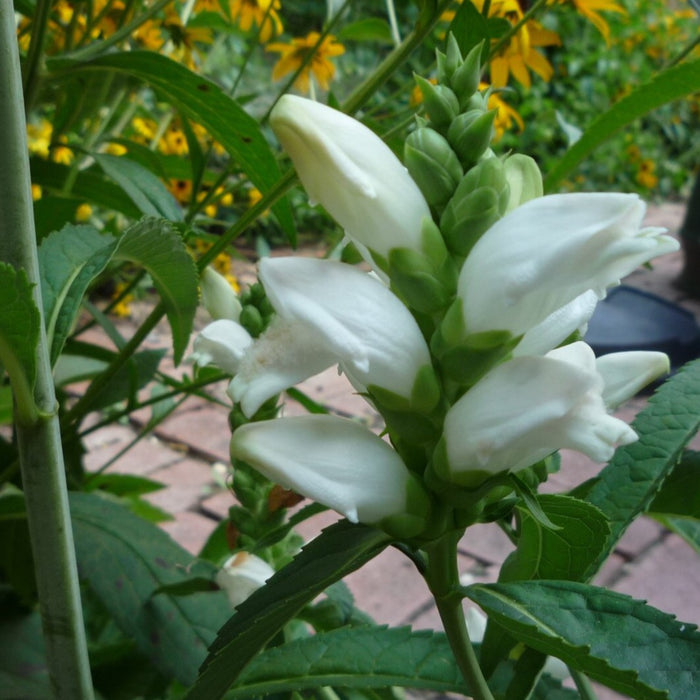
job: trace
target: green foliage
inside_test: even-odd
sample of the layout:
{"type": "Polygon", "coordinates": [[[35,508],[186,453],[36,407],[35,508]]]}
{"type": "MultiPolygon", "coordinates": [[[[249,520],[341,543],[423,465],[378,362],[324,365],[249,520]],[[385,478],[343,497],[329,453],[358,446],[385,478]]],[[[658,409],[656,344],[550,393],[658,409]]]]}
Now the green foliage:
{"type": "Polygon", "coordinates": [[[624,694],[644,700],[683,699],[691,697],[696,693],[700,683],[700,637],[696,625],[679,622],[672,616],[622,594],[580,583],[559,581],[532,581],[528,582],[469,586],[464,592],[518,639],[541,652],[556,656],[572,667],[624,694]]]}
{"type": "Polygon", "coordinates": [[[18,698],[30,698],[41,700],[51,698],[52,694],[48,671],[46,666],[43,640],[41,634],[41,620],[39,612],[25,613],[17,612],[5,613],[0,628],[0,645],[4,651],[0,658],[0,699],[5,700],[14,700],[18,698]]]}

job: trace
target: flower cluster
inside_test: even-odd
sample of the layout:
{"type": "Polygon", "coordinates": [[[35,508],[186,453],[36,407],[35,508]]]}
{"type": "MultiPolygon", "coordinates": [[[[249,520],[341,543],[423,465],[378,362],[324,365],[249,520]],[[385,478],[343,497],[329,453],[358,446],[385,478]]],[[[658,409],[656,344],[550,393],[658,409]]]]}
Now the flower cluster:
{"type": "Polygon", "coordinates": [[[636,195],[611,194],[542,195],[541,176],[533,160],[518,154],[499,159],[490,149],[495,113],[488,108],[488,95],[479,92],[480,46],[463,58],[455,42],[449,40],[447,54],[438,54],[439,84],[417,79],[431,120],[421,120],[406,141],[404,165],[376,135],[358,121],[324,105],[298,97],[282,97],[270,121],[311,199],[322,204],[343,228],[372,271],[339,262],[298,257],[266,258],[260,264],[258,285],[234,315],[211,323],[196,339],[195,350],[200,364],[214,363],[234,376],[228,391],[247,418],[233,432],[231,456],[253,466],[271,480],[333,508],[352,520],[378,525],[399,538],[435,537],[446,529],[487,517],[492,502],[539,478],[541,461],[563,447],[577,450],[600,462],[609,459],[617,446],[635,441],[635,431],[608,411],[668,369],[668,358],[659,352],[621,353],[597,359],[580,334],[606,290],[639,265],[678,246],[659,229],[640,228],[645,207],[636,195]],[[384,417],[387,441],[354,422],[327,414],[264,420],[256,413],[280,392],[335,364],[384,417]]]}

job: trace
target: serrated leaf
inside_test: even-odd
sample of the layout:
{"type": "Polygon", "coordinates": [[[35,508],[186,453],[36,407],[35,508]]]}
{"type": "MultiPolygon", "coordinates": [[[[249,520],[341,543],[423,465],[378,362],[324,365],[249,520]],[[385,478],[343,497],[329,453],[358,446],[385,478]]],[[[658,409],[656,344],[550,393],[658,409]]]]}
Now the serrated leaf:
{"type": "Polygon", "coordinates": [[[292,562],[268,580],[266,584],[239,606],[236,613],[221,629],[201,670],[200,676],[187,695],[187,700],[215,700],[222,697],[241,672],[282,626],[294,617],[302,607],[335,582],[358,568],[375,556],[389,544],[389,537],[381,531],[362,525],[353,525],[344,520],[326,529],[317,537],[305,546],[292,562]]]}
{"type": "Polygon", "coordinates": [[[700,452],[694,451],[687,451],[679,463],[665,481],[661,489],[647,509],[649,513],[654,513],[700,519],[700,452]]]}
{"type": "Polygon", "coordinates": [[[183,214],[175,199],[158,177],[149,170],[138,163],[124,156],[117,156],[95,153],[92,157],[110,178],[115,181],[130,198],[141,213],[147,216],[161,217],[170,221],[183,221],[183,214]]]}
{"type": "Polygon", "coordinates": [[[692,94],[700,90],[700,59],[684,62],[660,72],[649,82],[635,89],[598,117],[585,131],[581,137],[565,154],[545,179],[544,184],[545,193],[553,191],[556,185],[596,148],[625,126],[662,105],[692,94]]]}
{"type": "Polygon", "coordinates": [[[24,698],[35,700],[48,700],[54,697],[46,664],[40,613],[22,614],[18,611],[10,612],[3,610],[0,625],[0,648],[4,651],[0,655],[0,700],[16,700],[24,698]]]}
{"type": "Polygon", "coordinates": [[[594,574],[635,517],[647,509],[669,473],[673,470],[685,447],[697,432],[700,425],[700,359],[684,366],[678,373],[664,383],[650,399],[645,409],[638,414],[632,425],[640,437],[637,442],[618,448],[612,460],[601,472],[587,491],[585,499],[600,509],[610,522],[611,532],[607,547],[596,557],[591,559],[586,578],[594,574]]]}
{"type": "Polygon", "coordinates": [[[9,264],[0,262],[0,363],[9,374],[19,413],[22,418],[30,420],[35,410],[32,392],[36,378],[36,347],[39,339],[40,327],[40,314],[33,298],[32,287],[24,270],[17,270],[9,264]]]}
{"type": "MultiPolygon", "coordinates": [[[[182,65],[156,52],[144,51],[133,51],[109,54],[87,62],[73,64],[73,71],[111,70],[130,75],[148,83],[161,92],[169,102],[185,115],[205,128],[234,158],[253,183],[264,193],[271,189],[281,177],[277,161],[255,120],[213,82],[189,70],[182,65]]],[[[286,199],[276,203],[273,208],[290,241],[294,242],[296,236],[289,204],[286,199]]]]}
{"type": "Polygon", "coordinates": [[[255,658],[241,675],[239,682],[226,696],[227,700],[271,693],[298,691],[330,685],[335,687],[368,688],[399,686],[469,694],[453,659],[448,642],[443,634],[427,631],[413,632],[408,628],[369,627],[345,628],[316,635],[267,650],[255,658]]]}
{"type": "Polygon", "coordinates": [[[700,636],[695,625],[677,621],[674,617],[623,594],[576,582],[554,581],[530,581],[526,582],[469,586],[466,590],[468,596],[519,640],[542,653],[556,656],[572,667],[619,692],[644,700],[662,700],[668,696],[672,700],[683,700],[700,695],[700,636]]]}
{"type": "Polygon", "coordinates": [[[155,525],[146,522],[119,505],[94,493],[70,493],[70,504],[80,576],[85,579],[124,633],[134,639],[137,646],[163,674],[184,684],[192,683],[220,624],[230,613],[230,606],[224,592],[198,593],[184,597],[152,594],[160,587],[184,582],[191,578],[206,574],[213,577],[216,570],[212,565],[195,559],[155,525]]]}
{"type": "Polygon", "coordinates": [[[50,357],[52,366],[59,357],[80,308],[83,296],[92,280],[103,271],[117,247],[117,240],[101,233],[91,226],[67,224],[60,230],[52,233],[43,239],[38,251],[44,316],[48,341],[50,345],[50,357]]]}
{"type": "Polygon", "coordinates": [[[173,338],[174,363],[179,364],[189,339],[198,302],[198,277],[195,264],[179,234],[169,222],[162,219],[146,218],[127,228],[120,240],[115,257],[129,260],[143,265],[150,275],[165,307],[173,338]]]}

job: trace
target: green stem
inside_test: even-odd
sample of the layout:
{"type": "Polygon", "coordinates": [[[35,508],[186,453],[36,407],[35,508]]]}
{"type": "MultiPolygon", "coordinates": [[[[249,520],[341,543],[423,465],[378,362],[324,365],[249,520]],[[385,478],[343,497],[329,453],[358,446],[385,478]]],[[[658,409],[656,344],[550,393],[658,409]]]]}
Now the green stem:
{"type": "Polygon", "coordinates": [[[496,56],[505,48],[521,28],[545,7],[548,0],[537,0],[516,24],[511,27],[498,41],[490,50],[489,54],[489,58],[496,56]]]}
{"type": "Polygon", "coordinates": [[[692,52],[700,43],[700,34],[691,39],[681,51],[663,67],[663,71],[680,63],[685,58],[692,53],[692,52]]]}
{"type": "MultiPolygon", "coordinates": [[[[70,700],[92,700],[93,696],[69,509],[55,396],[43,319],[41,317],[39,342],[36,349],[37,375],[32,396],[39,414],[30,422],[17,421],[16,428],[19,457],[44,635],[47,663],[55,698],[70,700]]],[[[0,149],[6,166],[0,169],[0,238],[3,261],[25,271],[34,288],[34,300],[41,314],[42,304],[39,283],[40,279],[33,214],[22,85],[12,0],[0,0],[0,149]]]]}
{"type": "Polygon", "coordinates": [[[569,671],[580,695],[583,700],[597,700],[596,694],[588,678],[582,673],[569,667],[569,671]]]}
{"type": "Polygon", "coordinates": [[[446,535],[425,549],[428,555],[428,564],[425,577],[433,596],[457,664],[462,673],[474,700],[494,700],[480,667],[468,634],[462,604],[462,597],[459,592],[459,577],[457,563],[457,545],[461,532],[455,531],[446,535]]]}
{"type": "MultiPolygon", "coordinates": [[[[51,0],[37,0],[31,30],[31,36],[23,73],[23,87],[25,110],[30,111],[36,95],[39,77],[39,70],[43,52],[48,24],[48,19],[51,7],[51,0]]],[[[7,49],[16,45],[14,35],[12,43],[5,45],[7,49]]]]}

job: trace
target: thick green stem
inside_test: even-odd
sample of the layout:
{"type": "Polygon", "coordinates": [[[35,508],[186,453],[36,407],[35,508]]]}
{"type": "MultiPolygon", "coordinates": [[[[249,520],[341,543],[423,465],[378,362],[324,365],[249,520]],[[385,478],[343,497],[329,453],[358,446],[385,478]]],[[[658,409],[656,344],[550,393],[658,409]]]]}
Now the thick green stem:
{"type": "MultiPolygon", "coordinates": [[[[45,641],[48,667],[55,698],[70,700],[91,700],[93,696],[68,502],[63,459],[48,349],[42,318],[40,338],[37,348],[37,374],[33,398],[37,408],[37,416],[29,422],[18,421],[16,427],[20,462],[45,641]]],[[[32,202],[22,85],[12,0],[0,0],[0,152],[3,156],[4,167],[0,169],[0,245],[3,261],[25,271],[34,288],[34,300],[40,312],[42,308],[32,202]]]]}
{"type": "Polygon", "coordinates": [[[446,634],[456,660],[474,700],[495,700],[483,675],[468,634],[462,603],[462,597],[459,592],[459,576],[457,562],[457,543],[460,536],[459,532],[449,533],[426,549],[428,556],[428,565],[425,577],[432,593],[446,634]]]}
{"type": "Polygon", "coordinates": [[[580,695],[583,700],[597,700],[596,694],[588,678],[582,673],[569,667],[569,671],[580,695]]]}

